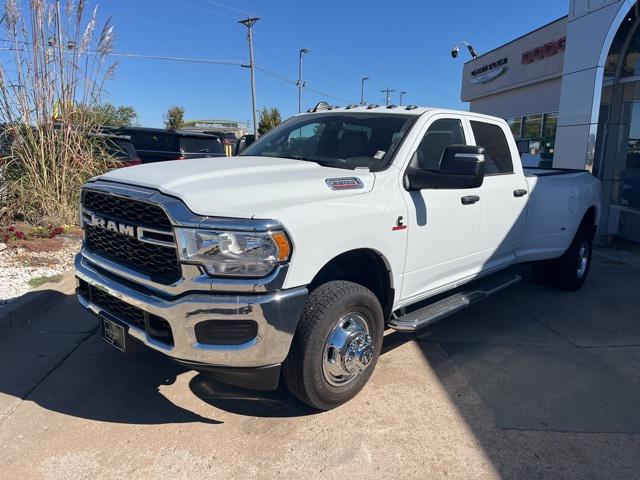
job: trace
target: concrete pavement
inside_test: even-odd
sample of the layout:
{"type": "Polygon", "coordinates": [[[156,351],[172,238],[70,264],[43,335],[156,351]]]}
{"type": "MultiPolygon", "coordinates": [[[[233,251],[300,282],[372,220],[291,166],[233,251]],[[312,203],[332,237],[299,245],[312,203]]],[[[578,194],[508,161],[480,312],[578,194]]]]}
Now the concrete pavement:
{"type": "Polygon", "coordinates": [[[527,276],[524,282],[415,336],[387,333],[383,355],[368,387],[352,402],[331,412],[316,414],[295,401],[285,390],[257,393],[217,384],[150,351],[123,356],[91,334],[96,321],[79,308],[70,294],[0,339],[0,479],[153,478],[299,478],[640,478],[640,258],[623,251],[607,249],[598,252],[590,280],[582,291],[571,295],[533,284],[525,267],[517,268],[527,276]]]}

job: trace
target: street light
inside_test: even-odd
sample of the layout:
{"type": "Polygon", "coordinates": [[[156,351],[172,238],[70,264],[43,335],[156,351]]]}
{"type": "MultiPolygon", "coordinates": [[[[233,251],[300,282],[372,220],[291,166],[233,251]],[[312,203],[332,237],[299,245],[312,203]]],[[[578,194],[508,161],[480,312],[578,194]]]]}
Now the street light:
{"type": "Polygon", "coordinates": [[[369,78],[367,77],[363,77],[361,80],[361,100],[360,104],[363,105],[365,105],[365,92],[364,87],[365,81],[369,80],[369,78]]]}
{"type": "Polygon", "coordinates": [[[403,102],[403,96],[407,94],[409,92],[405,91],[401,91],[400,94],[399,105],[402,106],[403,102]]]}
{"type": "Polygon", "coordinates": [[[237,22],[247,27],[248,31],[247,39],[249,46],[249,61],[248,68],[250,68],[251,91],[252,103],[253,125],[254,136],[256,140],[259,135],[257,121],[256,97],[255,80],[255,68],[253,44],[253,37],[252,28],[255,23],[260,20],[260,17],[251,17],[237,22]]]}
{"type": "Polygon", "coordinates": [[[297,83],[298,89],[298,113],[301,113],[302,92],[302,88],[306,86],[306,82],[303,82],[302,77],[302,64],[303,54],[310,53],[310,49],[302,48],[299,52],[299,74],[297,83]]]}

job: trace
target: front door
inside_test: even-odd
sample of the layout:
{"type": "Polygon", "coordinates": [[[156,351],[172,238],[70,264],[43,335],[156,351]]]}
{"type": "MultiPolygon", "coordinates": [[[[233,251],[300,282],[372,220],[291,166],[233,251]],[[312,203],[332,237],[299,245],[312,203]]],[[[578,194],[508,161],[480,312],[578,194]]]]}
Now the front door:
{"type": "MultiPolygon", "coordinates": [[[[421,191],[405,192],[409,215],[407,219],[408,233],[408,242],[404,277],[401,297],[403,303],[408,303],[435,292],[478,271],[481,266],[479,236],[482,202],[473,203],[463,202],[462,197],[481,196],[481,188],[473,189],[426,189],[421,191]]],[[[465,121],[462,116],[450,115],[436,115],[428,121],[417,144],[411,161],[414,166],[429,170],[437,170],[446,147],[455,144],[467,145],[468,134],[465,121]]]]}

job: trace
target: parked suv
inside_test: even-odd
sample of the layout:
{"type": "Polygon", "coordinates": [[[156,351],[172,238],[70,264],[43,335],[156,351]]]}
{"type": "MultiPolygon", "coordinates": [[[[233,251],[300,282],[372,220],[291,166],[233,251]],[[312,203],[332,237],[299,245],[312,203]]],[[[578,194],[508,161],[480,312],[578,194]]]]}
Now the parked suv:
{"type": "Polygon", "coordinates": [[[180,160],[207,157],[225,157],[224,148],[218,136],[194,132],[186,132],[161,129],[133,127],[128,127],[117,130],[117,134],[129,138],[135,147],[143,163],[149,163],[172,160],[180,160]]]}

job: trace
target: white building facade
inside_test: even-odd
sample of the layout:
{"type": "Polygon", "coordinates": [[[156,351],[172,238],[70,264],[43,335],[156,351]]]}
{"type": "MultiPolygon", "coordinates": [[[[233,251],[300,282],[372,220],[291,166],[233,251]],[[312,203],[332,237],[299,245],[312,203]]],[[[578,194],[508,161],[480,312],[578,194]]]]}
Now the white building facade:
{"type": "Polygon", "coordinates": [[[603,182],[603,213],[600,233],[619,237],[640,243],[640,12],[636,0],[570,0],[568,15],[465,64],[461,99],[469,102],[472,111],[499,116],[509,121],[526,164],[590,170],[603,182]]]}

